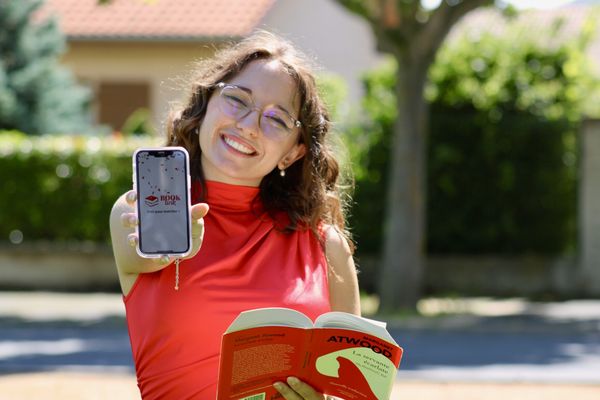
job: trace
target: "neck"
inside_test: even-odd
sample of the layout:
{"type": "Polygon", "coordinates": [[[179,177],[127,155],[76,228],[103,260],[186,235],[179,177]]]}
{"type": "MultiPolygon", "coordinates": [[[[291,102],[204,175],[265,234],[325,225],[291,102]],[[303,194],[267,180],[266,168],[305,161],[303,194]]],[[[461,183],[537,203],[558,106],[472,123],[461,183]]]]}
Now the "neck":
{"type": "Polygon", "coordinates": [[[210,181],[223,183],[233,185],[253,187],[259,187],[263,177],[258,178],[237,176],[233,173],[229,174],[223,172],[214,167],[209,161],[202,157],[201,160],[201,166],[203,174],[205,180],[210,181]]]}

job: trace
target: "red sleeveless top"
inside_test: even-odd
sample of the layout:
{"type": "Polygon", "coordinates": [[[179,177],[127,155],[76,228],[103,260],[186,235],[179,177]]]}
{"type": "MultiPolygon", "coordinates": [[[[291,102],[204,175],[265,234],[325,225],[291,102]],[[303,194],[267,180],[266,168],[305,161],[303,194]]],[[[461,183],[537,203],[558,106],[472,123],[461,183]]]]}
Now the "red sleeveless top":
{"type": "Polygon", "coordinates": [[[288,307],[302,312],[314,320],[319,315],[330,310],[326,260],[322,246],[311,230],[301,230],[288,234],[280,232],[271,218],[260,212],[259,189],[207,181],[207,202],[211,208],[205,218],[205,232],[203,245],[196,257],[180,262],[179,291],[175,291],[175,264],[153,273],[140,274],[128,295],[124,297],[128,327],[138,383],[143,399],[215,399],[221,337],[228,326],[241,311],[261,307],[288,307]]]}

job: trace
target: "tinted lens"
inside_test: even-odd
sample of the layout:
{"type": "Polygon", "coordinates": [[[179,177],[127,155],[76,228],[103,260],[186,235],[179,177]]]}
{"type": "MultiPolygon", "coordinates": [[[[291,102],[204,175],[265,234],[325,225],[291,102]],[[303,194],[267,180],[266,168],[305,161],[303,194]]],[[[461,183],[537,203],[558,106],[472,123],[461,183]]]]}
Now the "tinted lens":
{"type": "Polygon", "coordinates": [[[221,107],[222,111],[231,116],[236,117],[242,117],[249,112],[252,100],[248,94],[242,90],[232,87],[226,87],[221,90],[221,107]]]}
{"type": "Polygon", "coordinates": [[[282,110],[275,108],[268,108],[261,114],[261,127],[266,134],[271,136],[284,137],[290,134],[293,128],[294,124],[290,116],[282,110]]]}

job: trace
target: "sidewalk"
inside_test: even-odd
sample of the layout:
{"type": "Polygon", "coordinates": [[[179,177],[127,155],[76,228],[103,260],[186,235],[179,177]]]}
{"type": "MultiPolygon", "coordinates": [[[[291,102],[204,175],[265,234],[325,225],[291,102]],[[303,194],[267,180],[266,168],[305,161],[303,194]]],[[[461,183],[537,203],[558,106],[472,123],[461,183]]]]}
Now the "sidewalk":
{"type": "MultiPolygon", "coordinates": [[[[37,373],[0,376],[0,400],[36,400],[41,399],[52,400],[67,399],[90,400],[133,400],[140,399],[134,377],[129,375],[97,373],[93,374],[52,372],[54,373],[37,373]]],[[[407,381],[396,383],[392,393],[392,400],[520,400],[598,400],[600,396],[600,385],[533,384],[529,383],[481,383],[451,382],[407,381]]]]}
{"type": "MultiPolygon", "coordinates": [[[[475,299],[428,299],[420,303],[420,311],[429,317],[412,317],[389,320],[388,328],[407,350],[401,366],[392,399],[431,400],[436,399],[455,400],[573,400],[600,400],[600,301],[576,301],[557,303],[531,303],[517,299],[505,300],[475,299]]],[[[105,399],[114,400],[139,399],[132,365],[121,296],[113,294],[0,293],[0,399],[105,399]]]]}

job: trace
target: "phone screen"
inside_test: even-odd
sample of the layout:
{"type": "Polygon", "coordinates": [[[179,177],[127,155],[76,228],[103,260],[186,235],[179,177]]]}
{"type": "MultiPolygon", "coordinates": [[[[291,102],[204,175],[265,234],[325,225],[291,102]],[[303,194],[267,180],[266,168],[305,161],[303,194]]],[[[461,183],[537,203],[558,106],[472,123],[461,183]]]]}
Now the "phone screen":
{"type": "Polygon", "coordinates": [[[134,162],[136,174],[136,188],[138,196],[137,208],[138,218],[139,253],[146,256],[173,255],[182,255],[188,253],[191,247],[191,236],[189,216],[188,159],[187,152],[183,149],[139,149],[134,156],[134,162]]]}

